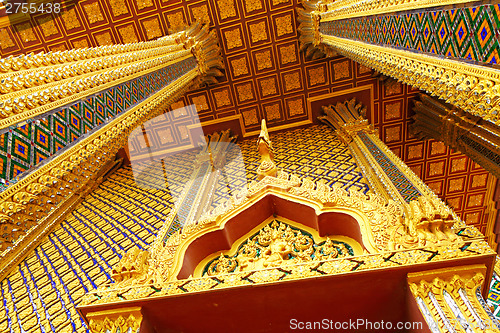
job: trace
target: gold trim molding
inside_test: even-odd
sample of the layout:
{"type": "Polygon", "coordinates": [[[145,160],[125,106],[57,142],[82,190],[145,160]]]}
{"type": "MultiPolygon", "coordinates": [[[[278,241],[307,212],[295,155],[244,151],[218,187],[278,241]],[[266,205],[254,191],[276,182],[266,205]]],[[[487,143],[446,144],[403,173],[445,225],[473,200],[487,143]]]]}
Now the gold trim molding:
{"type": "Polygon", "coordinates": [[[322,22],[339,20],[364,16],[368,16],[398,12],[407,11],[437,7],[475,2],[474,0],[398,0],[394,1],[384,0],[369,0],[365,1],[353,0],[323,0],[315,7],[321,17],[322,22]]]}
{"type": "Polygon", "coordinates": [[[463,250],[463,244],[457,243],[450,243],[437,246],[430,249],[423,248],[395,251],[322,261],[315,261],[289,266],[285,268],[271,268],[249,272],[242,272],[197,278],[190,278],[183,280],[123,287],[115,284],[92,291],[84,296],[80,305],[80,310],[102,304],[114,304],[125,303],[135,300],[148,300],[161,297],[186,294],[237,287],[249,286],[322,277],[329,275],[338,275],[343,274],[347,277],[352,275],[374,270],[383,270],[389,268],[406,267],[446,262],[468,258],[479,258],[492,257],[496,254],[483,239],[473,239],[468,244],[468,250],[463,250]]]}
{"type": "Polygon", "coordinates": [[[417,302],[422,313],[430,326],[436,325],[441,329],[456,332],[500,332],[496,324],[497,320],[488,314],[479,300],[478,291],[484,283],[486,272],[486,265],[473,265],[471,266],[451,267],[447,268],[408,274],[408,283],[411,291],[417,302]]]}
{"type": "Polygon", "coordinates": [[[338,37],[321,34],[321,41],[337,50],[341,54],[348,57],[385,75],[395,78],[404,83],[418,88],[442,99],[466,111],[496,123],[500,125],[500,70],[488,67],[471,64],[387,47],[380,46],[338,37]]]}

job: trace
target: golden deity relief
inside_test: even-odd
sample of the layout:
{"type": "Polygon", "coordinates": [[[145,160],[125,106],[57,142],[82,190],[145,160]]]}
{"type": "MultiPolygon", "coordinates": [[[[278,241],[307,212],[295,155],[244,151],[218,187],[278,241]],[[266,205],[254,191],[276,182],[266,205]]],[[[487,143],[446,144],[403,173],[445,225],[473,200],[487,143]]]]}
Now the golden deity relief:
{"type": "Polygon", "coordinates": [[[221,253],[219,257],[213,260],[205,266],[203,273],[210,276],[234,272],[251,271],[275,267],[281,267],[314,260],[325,260],[350,256],[354,254],[352,247],[347,243],[333,240],[327,237],[325,241],[319,243],[315,241],[311,235],[300,229],[294,228],[287,224],[278,220],[274,220],[266,225],[255,235],[251,237],[242,245],[234,256],[229,256],[221,253]]]}

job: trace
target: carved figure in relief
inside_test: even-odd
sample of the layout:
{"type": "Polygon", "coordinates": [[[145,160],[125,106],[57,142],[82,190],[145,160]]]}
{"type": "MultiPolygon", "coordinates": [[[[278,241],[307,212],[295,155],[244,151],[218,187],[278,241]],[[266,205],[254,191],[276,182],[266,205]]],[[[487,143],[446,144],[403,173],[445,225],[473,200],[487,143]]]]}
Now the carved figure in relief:
{"type": "Polygon", "coordinates": [[[211,262],[205,269],[206,274],[210,276],[235,272],[252,271],[261,269],[277,267],[315,260],[327,260],[351,255],[352,251],[343,242],[335,242],[328,238],[322,243],[316,244],[311,236],[298,229],[293,228],[282,222],[275,220],[273,222],[263,227],[258,234],[251,237],[242,245],[240,249],[234,256],[230,257],[221,253],[219,257],[211,262]]]}

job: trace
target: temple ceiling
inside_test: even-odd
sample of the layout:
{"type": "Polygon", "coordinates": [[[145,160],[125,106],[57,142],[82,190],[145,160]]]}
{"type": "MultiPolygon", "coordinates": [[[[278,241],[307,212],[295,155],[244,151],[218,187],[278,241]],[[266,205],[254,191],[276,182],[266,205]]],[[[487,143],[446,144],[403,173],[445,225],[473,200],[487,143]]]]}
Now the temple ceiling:
{"type": "Polygon", "coordinates": [[[309,60],[299,50],[296,8],[300,6],[299,0],[246,0],[172,1],[150,0],[87,0],[67,3],[60,14],[33,14],[29,20],[12,15],[12,22],[5,17],[0,18],[0,55],[4,57],[21,53],[59,51],[68,49],[151,40],[164,35],[196,20],[208,24],[218,35],[224,54],[225,74],[216,85],[189,92],[174,104],[174,108],[195,104],[197,112],[187,108],[181,112],[167,112],[162,118],[148,124],[152,134],[148,148],[131,138],[129,148],[139,155],[149,150],[188,145],[187,133],[195,121],[219,123],[221,127],[233,127],[242,137],[257,134],[262,119],[266,119],[270,130],[290,128],[315,122],[318,111],[313,106],[323,99],[327,102],[334,94],[352,89],[366,87],[373,93],[373,98],[367,97],[372,106],[370,121],[379,129],[381,139],[418,175],[466,221],[486,234],[489,220],[491,229],[494,218],[488,206],[493,197],[495,181],[487,172],[465,156],[451,150],[439,142],[418,140],[408,130],[413,102],[419,91],[395,82],[382,82],[372,76],[372,71],[343,57],[309,60]]]}

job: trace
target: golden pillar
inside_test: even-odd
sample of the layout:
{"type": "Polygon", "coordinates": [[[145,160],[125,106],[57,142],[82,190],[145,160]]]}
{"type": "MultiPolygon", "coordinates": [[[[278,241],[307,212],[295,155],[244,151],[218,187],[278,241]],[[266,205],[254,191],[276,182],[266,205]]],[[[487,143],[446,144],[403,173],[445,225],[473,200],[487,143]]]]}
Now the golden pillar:
{"type": "Polygon", "coordinates": [[[44,117],[60,107],[103,91],[108,88],[165,68],[175,71],[176,77],[158,90],[152,92],[115,116],[92,129],[42,163],[36,166],[11,183],[0,195],[0,221],[4,235],[0,239],[0,246],[4,260],[0,268],[0,276],[5,276],[15,264],[57,225],[57,221],[74,207],[99,181],[115,165],[115,153],[126,144],[128,136],[132,130],[146,121],[162,113],[191,87],[212,82],[223,66],[216,37],[208,32],[208,28],[195,25],[184,31],[149,42],[81,49],[45,54],[23,55],[1,59],[0,88],[0,130],[9,126],[18,126],[34,117],[44,117]]]}

